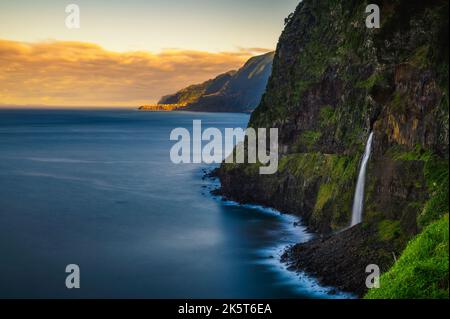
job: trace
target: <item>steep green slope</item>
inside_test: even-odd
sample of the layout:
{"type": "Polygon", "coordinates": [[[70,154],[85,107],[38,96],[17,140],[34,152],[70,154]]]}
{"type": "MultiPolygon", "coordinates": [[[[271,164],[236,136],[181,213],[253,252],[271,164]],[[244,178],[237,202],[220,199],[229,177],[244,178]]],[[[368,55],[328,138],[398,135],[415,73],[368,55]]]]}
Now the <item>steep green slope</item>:
{"type": "MultiPolygon", "coordinates": [[[[260,104],[251,115],[250,127],[275,127],[279,129],[280,143],[280,163],[278,172],[273,175],[259,175],[255,164],[223,164],[219,171],[223,195],[237,201],[259,203],[302,216],[305,223],[313,230],[327,234],[344,229],[350,224],[353,195],[361,156],[370,131],[374,132],[373,149],[367,172],[365,206],[362,228],[370,241],[359,242],[357,247],[350,242],[341,246],[350,251],[339,254],[362,264],[377,263],[382,270],[387,270],[411,239],[420,232],[423,226],[431,222],[447,211],[437,208],[448,205],[448,114],[448,1],[371,1],[303,0],[290,18],[279,40],[267,89],[260,104]],[[365,25],[365,8],[370,3],[377,3],[381,9],[381,29],[368,29],[365,25]],[[369,245],[378,248],[376,255],[366,249],[369,245]],[[435,179],[447,179],[447,186],[435,179]]],[[[329,259],[316,273],[327,283],[327,272],[332,272],[342,260],[329,259]]],[[[328,245],[318,245],[314,258],[329,254],[329,250],[320,248],[328,245]]],[[[366,288],[358,275],[351,287],[361,287],[358,292],[366,288]]],[[[351,229],[340,240],[350,240],[354,237],[351,229]]],[[[299,255],[292,254],[292,258],[302,258],[301,252],[309,249],[298,249],[299,255]]]]}
{"type": "Polygon", "coordinates": [[[409,243],[400,258],[390,270],[381,276],[380,281],[380,288],[376,289],[371,289],[366,296],[367,299],[409,298],[449,298],[449,274],[448,270],[449,258],[449,248],[448,244],[449,230],[448,214],[440,219],[427,227],[414,239],[409,243]]]}

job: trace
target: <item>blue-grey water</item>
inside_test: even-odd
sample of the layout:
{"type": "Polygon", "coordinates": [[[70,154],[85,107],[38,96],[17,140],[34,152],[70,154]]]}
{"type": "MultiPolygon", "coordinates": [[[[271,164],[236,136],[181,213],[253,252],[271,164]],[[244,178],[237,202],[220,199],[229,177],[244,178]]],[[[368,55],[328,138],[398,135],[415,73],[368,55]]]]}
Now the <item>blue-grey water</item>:
{"type": "Polygon", "coordinates": [[[241,206],[212,197],[208,192],[213,182],[202,179],[203,171],[215,166],[204,164],[172,164],[168,153],[174,142],[169,140],[170,131],[176,127],[192,128],[192,119],[201,119],[204,127],[246,127],[249,117],[242,114],[173,113],[153,113],[130,110],[2,110],[0,114],[0,297],[115,298],[298,298],[343,296],[329,294],[312,279],[289,272],[279,261],[279,254],[286,245],[311,238],[303,227],[293,227],[295,218],[255,206],[241,206]],[[78,264],[81,271],[80,289],[67,289],[65,285],[65,267],[69,264],[78,264]]]}

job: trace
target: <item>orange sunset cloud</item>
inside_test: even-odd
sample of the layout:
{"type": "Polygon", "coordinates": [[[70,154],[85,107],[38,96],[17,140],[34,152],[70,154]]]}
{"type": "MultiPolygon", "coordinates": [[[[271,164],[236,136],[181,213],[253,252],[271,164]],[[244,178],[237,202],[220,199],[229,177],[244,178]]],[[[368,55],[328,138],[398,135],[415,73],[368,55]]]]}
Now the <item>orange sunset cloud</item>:
{"type": "Polygon", "coordinates": [[[172,93],[188,85],[204,81],[224,72],[241,67],[245,61],[253,55],[261,53],[265,49],[239,49],[235,52],[214,53],[173,49],[163,51],[159,53],[141,52],[132,52],[120,53],[108,51],[97,45],[89,43],[56,41],[33,43],[0,40],[0,105],[38,105],[61,106],[135,106],[147,103],[154,103],[163,95],[172,93]]]}

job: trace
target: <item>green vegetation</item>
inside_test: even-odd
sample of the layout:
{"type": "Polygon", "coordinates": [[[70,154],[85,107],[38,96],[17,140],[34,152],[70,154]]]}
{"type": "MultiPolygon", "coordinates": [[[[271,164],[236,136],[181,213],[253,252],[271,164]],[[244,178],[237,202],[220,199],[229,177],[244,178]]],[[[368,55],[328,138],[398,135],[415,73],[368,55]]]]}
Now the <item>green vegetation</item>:
{"type": "Polygon", "coordinates": [[[356,83],[355,87],[360,88],[370,89],[376,85],[380,85],[378,86],[384,85],[382,86],[387,85],[386,81],[381,73],[374,73],[367,79],[363,81],[358,81],[360,82],[356,83]]]}
{"type": "Polygon", "coordinates": [[[378,233],[380,240],[385,241],[390,241],[397,238],[400,235],[401,231],[400,225],[400,221],[396,220],[387,220],[387,219],[380,222],[379,221],[378,228],[378,233]]]}
{"type": "Polygon", "coordinates": [[[423,69],[429,66],[429,60],[428,55],[430,47],[429,45],[423,45],[417,49],[409,60],[408,62],[414,66],[418,68],[423,69]]]}
{"type": "Polygon", "coordinates": [[[320,123],[322,128],[325,127],[335,124],[336,122],[337,121],[335,112],[333,108],[329,105],[326,105],[322,107],[320,111],[320,123]]]}
{"type": "Polygon", "coordinates": [[[335,188],[333,184],[334,183],[326,183],[328,184],[323,184],[320,186],[315,205],[314,210],[316,213],[320,213],[320,212],[324,207],[327,203],[334,199],[335,193],[335,188]]]}
{"type": "MultiPolygon", "coordinates": [[[[417,225],[423,229],[419,235],[410,241],[399,259],[390,270],[381,276],[381,288],[369,290],[365,298],[448,298],[448,264],[449,260],[448,251],[448,214],[449,210],[448,183],[448,161],[437,156],[417,145],[412,151],[406,152],[402,150],[400,146],[391,148],[388,153],[392,159],[402,161],[424,161],[424,175],[430,197],[425,203],[411,203],[420,213],[417,217],[417,225]]],[[[400,221],[390,220],[383,220],[378,223],[378,237],[384,241],[396,242],[406,239],[400,226],[400,221]]]]}
{"type": "Polygon", "coordinates": [[[320,185],[318,191],[311,220],[311,224],[319,224],[324,218],[331,220],[331,229],[336,229],[345,226],[349,223],[352,199],[353,199],[354,186],[359,164],[360,155],[354,156],[317,153],[300,153],[283,157],[280,162],[279,166],[279,170],[283,172],[288,172],[303,180],[304,186],[313,185],[317,183],[320,185]]]}
{"type": "Polygon", "coordinates": [[[322,134],[321,132],[315,131],[306,131],[302,133],[300,137],[299,142],[303,145],[309,150],[311,150],[316,143],[320,138],[322,134]]]}
{"type": "Polygon", "coordinates": [[[259,178],[263,184],[269,198],[282,186],[283,180],[280,176],[293,176],[300,181],[297,198],[301,201],[303,188],[309,188],[319,185],[318,191],[315,199],[311,219],[311,224],[316,226],[322,224],[322,220],[330,220],[330,227],[333,229],[339,229],[348,225],[350,219],[350,215],[356,177],[359,164],[360,155],[352,156],[347,155],[325,154],[317,152],[311,152],[307,153],[294,153],[280,158],[278,173],[274,175],[268,175],[262,176],[258,174],[259,163],[253,164],[223,164],[220,169],[224,172],[230,172],[237,169],[241,175],[246,176],[250,179],[259,178]]]}
{"type": "Polygon", "coordinates": [[[394,160],[399,161],[424,161],[424,174],[426,181],[428,192],[430,194],[430,198],[425,202],[421,211],[417,218],[417,223],[420,227],[424,227],[442,216],[443,214],[448,213],[449,193],[449,170],[448,161],[435,155],[429,150],[424,149],[420,145],[416,145],[412,151],[404,151],[401,146],[394,146],[387,152],[388,156],[394,160]]]}
{"type": "MultiPolygon", "coordinates": [[[[438,3],[395,1],[383,8],[382,28],[378,30],[367,30],[360,16],[368,2],[316,1],[302,1],[280,38],[277,57],[266,92],[260,105],[251,116],[250,127],[279,127],[283,142],[283,154],[288,153],[280,159],[279,170],[275,176],[259,176],[254,165],[242,165],[233,175],[244,175],[268,203],[272,202],[304,215],[309,226],[320,232],[328,232],[348,226],[358,168],[369,128],[376,132],[374,151],[368,166],[365,195],[364,228],[374,232],[370,240],[377,251],[379,267],[386,269],[392,265],[392,254],[402,255],[390,271],[383,275],[382,289],[370,291],[369,298],[443,297],[448,295],[448,257],[441,247],[448,248],[448,218],[443,221],[443,215],[448,214],[448,40],[448,1],[438,3]],[[447,233],[447,237],[441,236],[444,227],[447,233]]],[[[374,259],[373,250],[368,251],[354,251],[358,258],[374,259]]]]}
{"type": "Polygon", "coordinates": [[[392,147],[388,150],[387,155],[394,160],[409,161],[427,161],[431,159],[432,157],[432,152],[428,150],[423,149],[420,145],[416,145],[413,150],[409,151],[406,151],[401,148],[402,147],[398,145],[392,147]]]}
{"type": "Polygon", "coordinates": [[[380,277],[380,288],[371,289],[364,298],[370,299],[409,298],[449,298],[449,275],[448,271],[449,257],[449,248],[448,244],[449,228],[448,213],[439,220],[426,227],[423,232],[409,243],[399,259],[391,269],[380,277]]]}
{"type": "Polygon", "coordinates": [[[449,182],[448,161],[434,157],[432,157],[425,163],[424,173],[427,183],[428,190],[431,195],[430,199],[426,202],[422,211],[419,215],[417,220],[419,226],[424,227],[444,214],[449,212],[449,182]]]}

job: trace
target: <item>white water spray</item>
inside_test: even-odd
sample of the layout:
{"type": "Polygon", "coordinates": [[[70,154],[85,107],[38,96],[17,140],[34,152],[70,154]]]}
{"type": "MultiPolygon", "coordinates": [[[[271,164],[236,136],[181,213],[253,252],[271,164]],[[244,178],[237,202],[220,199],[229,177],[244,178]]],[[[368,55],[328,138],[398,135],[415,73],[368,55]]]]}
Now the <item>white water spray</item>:
{"type": "Polygon", "coordinates": [[[370,156],[373,137],[373,132],[371,132],[368,139],[363,157],[361,163],[357,182],[354,197],[353,207],[352,211],[352,215],[351,226],[361,223],[362,219],[363,207],[364,197],[365,181],[367,164],[370,156]]]}

